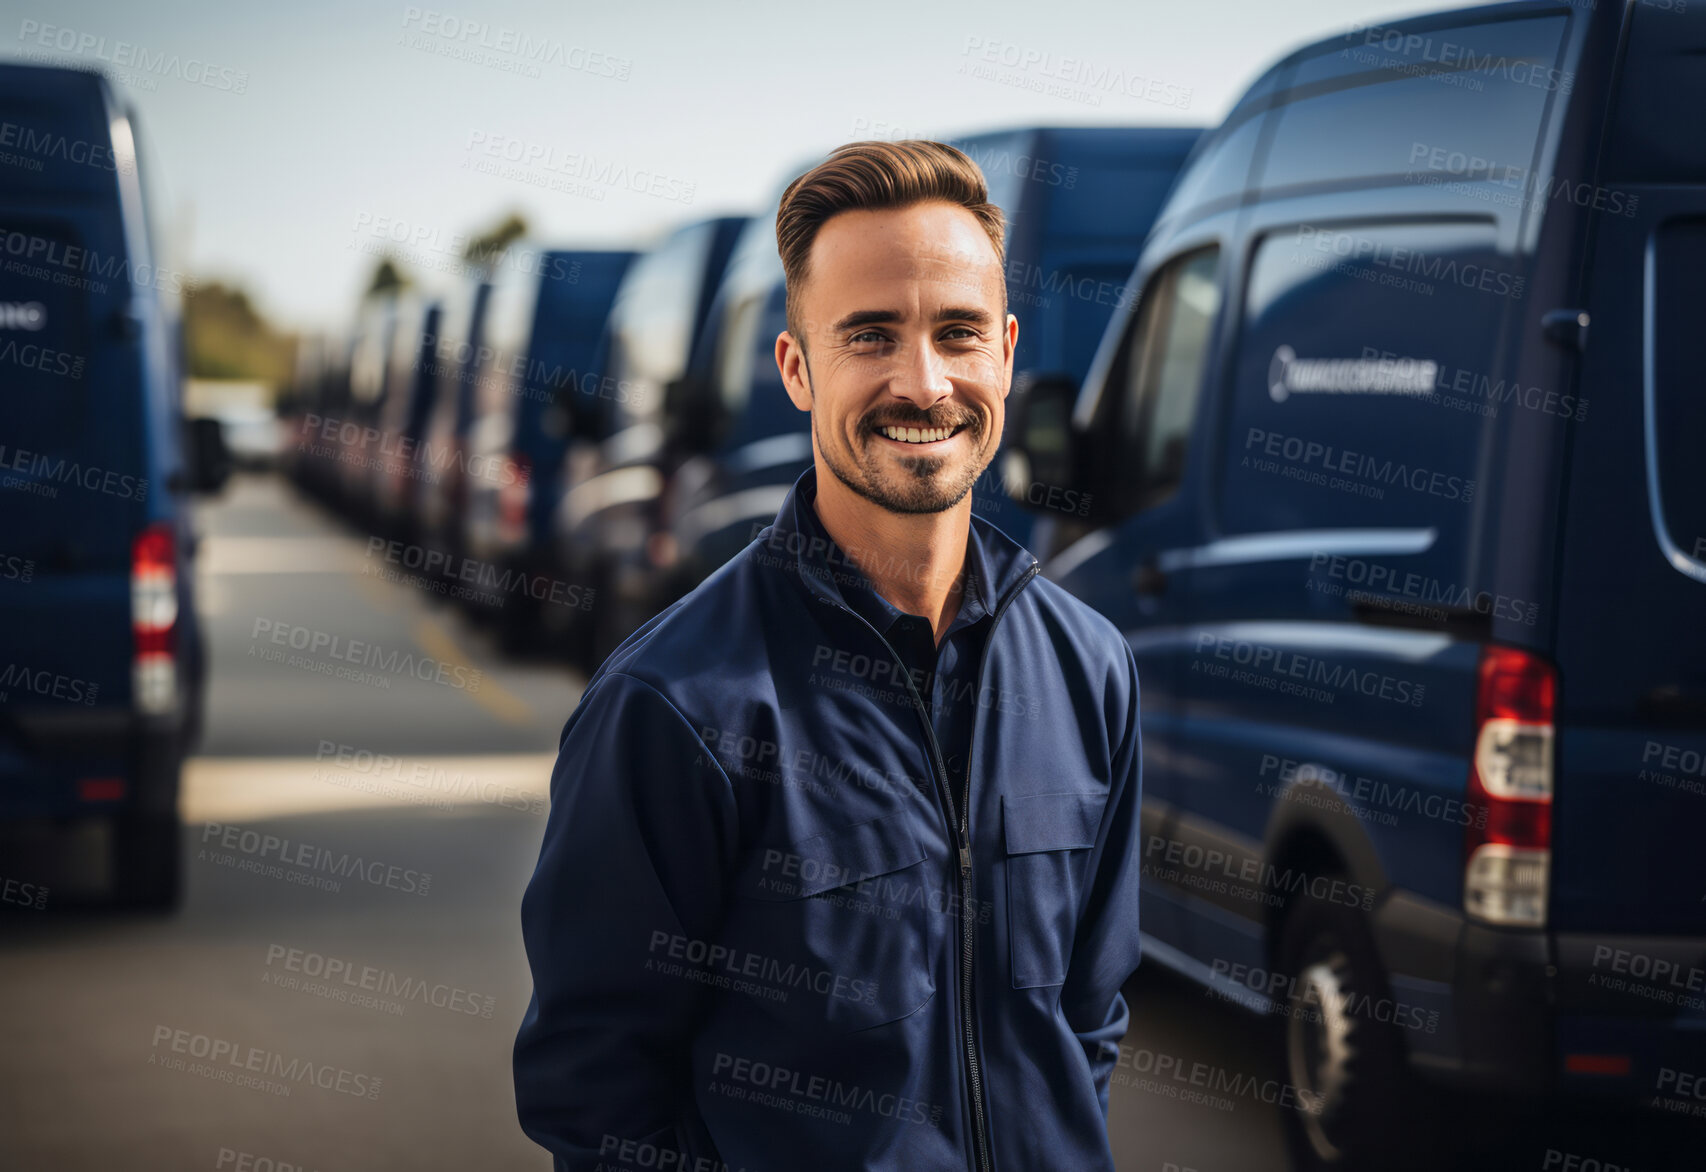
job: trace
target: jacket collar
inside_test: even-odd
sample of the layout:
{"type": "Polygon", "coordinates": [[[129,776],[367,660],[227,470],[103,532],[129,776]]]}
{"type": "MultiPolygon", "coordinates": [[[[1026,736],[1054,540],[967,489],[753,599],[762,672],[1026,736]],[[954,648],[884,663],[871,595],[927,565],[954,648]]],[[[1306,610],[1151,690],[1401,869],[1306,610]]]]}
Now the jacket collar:
{"type": "MultiPolygon", "coordinates": [[[[869,618],[880,631],[886,624],[876,621],[877,613],[895,609],[879,596],[869,578],[828,535],[813,507],[818,484],[815,462],[799,476],[785,498],[772,526],[759,537],[774,564],[793,569],[807,593],[825,602],[846,607],[869,618]]],[[[968,585],[972,588],[962,601],[962,615],[974,604],[985,613],[994,614],[1035,575],[1040,563],[1026,548],[973,511],[967,549],[968,585]]]]}

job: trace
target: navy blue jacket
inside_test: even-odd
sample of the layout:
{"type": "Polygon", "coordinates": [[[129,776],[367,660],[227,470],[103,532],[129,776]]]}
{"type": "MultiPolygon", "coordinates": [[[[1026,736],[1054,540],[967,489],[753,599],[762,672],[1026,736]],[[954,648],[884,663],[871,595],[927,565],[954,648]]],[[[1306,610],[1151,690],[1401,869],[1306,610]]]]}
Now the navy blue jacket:
{"type": "Polygon", "coordinates": [[[514,1072],[521,1125],[566,1170],[646,1168],[724,1172],[1113,1169],[1105,1127],[1109,1082],[1129,1014],[1120,990],[1138,963],[1140,736],[1136,661],[1110,621],[1044,578],[1027,550],[974,512],[967,562],[997,615],[984,651],[969,761],[969,826],[950,822],[940,754],[909,677],[877,630],[844,603],[838,582],[860,573],[834,544],[801,536],[817,473],[805,471],[770,526],[700,586],[633,634],[596,672],[563,732],[542,849],[522,905],[522,928],[536,988],[515,1043],[514,1072]]]}

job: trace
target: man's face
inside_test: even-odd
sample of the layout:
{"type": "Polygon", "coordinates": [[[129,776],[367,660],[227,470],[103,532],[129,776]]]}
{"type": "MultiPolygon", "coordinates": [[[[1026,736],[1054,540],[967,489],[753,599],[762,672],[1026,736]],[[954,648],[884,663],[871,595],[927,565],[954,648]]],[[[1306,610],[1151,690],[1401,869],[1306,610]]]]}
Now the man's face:
{"type": "Polygon", "coordinates": [[[856,494],[894,513],[932,513],[949,509],[963,500],[999,448],[1017,333],[1017,320],[1005,314],[1003,272],[990,240],[971,212],[947,202],[930,202],[896,210],[841,212],[822,225],[814,241],[798,316],[807,352],[800,356],[789,333],[779,338],[777,352],[789,394],[798,408],[811,411],[815,450],[832,473],[856,494]]]}

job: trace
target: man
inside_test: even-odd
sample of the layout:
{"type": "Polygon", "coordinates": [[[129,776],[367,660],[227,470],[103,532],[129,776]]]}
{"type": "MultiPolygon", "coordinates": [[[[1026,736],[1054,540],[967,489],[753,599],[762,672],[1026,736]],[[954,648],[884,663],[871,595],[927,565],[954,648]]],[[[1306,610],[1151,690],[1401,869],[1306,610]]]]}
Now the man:
{"type": "Polygon", "coordinates": [[[1140,747],[1136,666],[1128,644],[1110,622],[1044,579],[1030,553],[972,512],[971,488],[999,447],[1019,323],[1006,312],[1002,218],[975,163],[943,143],[850,143],[794,182],[781,199],[776,231],[787,280],[788,323],[775,352],[791,400],[811,416],[814,458],[770,526],[706,582],[633,635],[601,666],[564,730],[542,851],[521,912],[536,989],[515,1045],[515,1076],[521,1125],[564,1169],[957,1170],[1113,1169],[1105,1130],[1109,1080],[1129,1014],[1119,991],[1138,963],[1140,747]]]}

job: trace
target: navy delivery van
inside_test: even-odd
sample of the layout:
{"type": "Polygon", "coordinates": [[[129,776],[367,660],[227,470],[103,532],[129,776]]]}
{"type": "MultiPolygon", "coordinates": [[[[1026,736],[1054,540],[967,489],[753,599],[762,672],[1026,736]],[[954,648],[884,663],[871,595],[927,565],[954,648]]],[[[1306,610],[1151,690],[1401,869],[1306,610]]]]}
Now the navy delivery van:
{"type": "Polygon", "coordinates": [[[635,608],[643,593],[637,581],[647,563],[647,540],[656,530],[662,483],[659,462],[669,424],[665,390],[680,378],[707,323],[712,301],[747,216],[727,216],[700,220],[677,229],[626,269],[607,322],[596,395],[590,399],[586,430],[574,429],[566,446],[552,520],[554,577],[589,593],[593,608],[547,607],[541,611],[549,640],[566,645],[572,657],[597,663],[650,614],[635,608]]]}
{"type": "Polygon", "coordinates": [[[113,892],[122,903],[162,909],[177,902],[181,865],[177,806],[180,766],[199,730],[204,662],[195,606],[190,491],[216,488],[228,470],[216,422],[182,416],[177,273],[157,268],[134,121],[99,74],[66,69],[0,65],[0,145],[10,156],[0,181],[0,496],[0,819],[105,820],[111,825],[113,892]]]}
{"type": "MultiPolygon", "coordinates": [[[[1182,163],[1202,132],[1194,128],[1119,128],[1030,128],[951,140],[984,170],[991,198],[1007,215],[1007,275],[1009,311],[1020,319],[1014,386],[1021,388],[1036,371],[1081,380],[1089,366],[1107,321],[1124,296],[1133,263],[1182,163]]],[[[659,545],[658,576],[649,610],[655,612],[687,592],[773,520],[783,498],[812,459],[808,414],[797,410],[787,396],[774,360],[774,338],[787,327],[783,272],[774,237],[779,190],[766,216],[755,219],[742,238],[713,314],[715,325],[684,392],[694,405],[677,416],[682,462],[666,488],[668,533],[659,545]]],[[[1024,543],[1037,517],[1018,503],[1024,489],[1005,477],[1006,461],[999,455],[974,488],[974,507],[990,521],[1024,543]]]]}
{"type": "Polygon", "coordinates": [[[1364,28],[1296,51],[1262,76],[1193,154],[1132,275],[1138,297],[1114,316],[1085,385],[1039,382],[1015,422],[1029,482],[1083,494],[1091,512],[1053,526],[1043,571],[1115,620],[1135,650],[1143,686],[1145,777],[1142,933],[1147,956],[1246,1006],[1278,1014],[1285,1072],[1303,1109],[1282,1111],[1302,1168],[1389,1168],[1416,1150],[1425,1089],[1512,1112],[1584,1102],[1699,1115],[1706,1084],[1706,546],[1705,440],[1706,162],[1706,7],[1633,3],[1495,5],[1364,28]]]}
{"type": "Polygon", "coordinates": [[[599,365],[604,328],[617,290],[636,253],[616,250],[547,251],[538,276],[530,285],[515,284],[494,294],[491,347],[497,355],[480,386],[485,404],[475,424],[474,452],[489,471],[472,480],[465,525],[465,546],[470,557],[492,568],[501,588],[478,592],[472,602],[488,617],[496,617],[505,648],[517,652],[532,643],[540,604],[580,606],[582,595],[551,579],[548,563],[551,511],[559,496],[562,458],[571,432],[587,433],[603,386],[599,365]]]}

